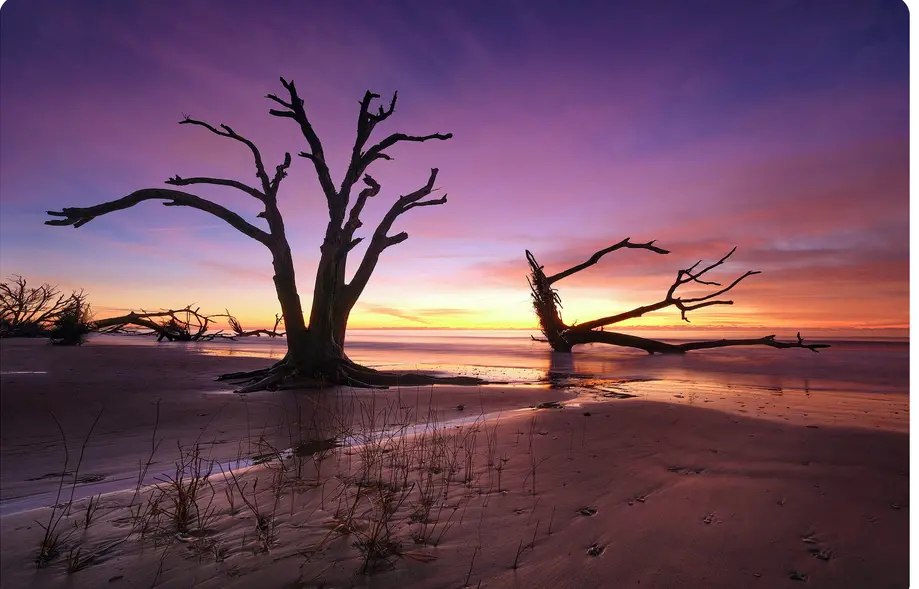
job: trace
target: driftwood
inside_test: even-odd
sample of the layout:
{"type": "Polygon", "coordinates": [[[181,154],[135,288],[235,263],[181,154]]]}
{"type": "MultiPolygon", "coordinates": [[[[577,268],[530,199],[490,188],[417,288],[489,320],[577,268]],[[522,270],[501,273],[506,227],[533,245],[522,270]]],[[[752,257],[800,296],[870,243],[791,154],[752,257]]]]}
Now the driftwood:
{"type": "Polygon", "coordinates": [[[208,333],[212,321],[218,317],[225,317],[225,315],[206,315],[201,313],[199,308],[194,308],[190,305],[180,309],[148,312],[142,309],[139,313],[133,311],[125,315],[98,320],[91,324],[92,330],[104,333],[115,333],[127,331],[129,325],[147,329],[147,332],[138,332],[142,335],[157,335],[157,341],[184,342],[207,341],[223,336],[223,330],[208,333]]]}
{"type": "Polygon", "coordinates": [[[231,339],[238,337],[248,337],[252,336],[259,337],[265,335],[271,338],[285,336],[284,332],[279,332],[278,327],[283,319],[279,314],[275,314],[275,323],[271,330],[265,329],[247,330],[243,328],[238,320],[227,310],[225,316],[233,332],[233,336],[227,336],[231,339]]]}
{"type": "Polygon", "coordinates": [[[233,340],[237,338],[256,336],[281,337],[285,335],[278,327],[283,319],[276,313],[273,329],[245,330],[236,317],[227,310],[224,314],[206,315],[200,312],[200,308],[189,305],[181,309],[149,312],[142,310],[138,312],[133,311],[125,315],[103,319],[90,323],[93,330],[102,333],[114,333],[138,335],[157,335],[157,341],[176,341],[180,342],[199,341],[208,341],[219,338],[233,340]],[[224,318],[229,325],[232,333],[226,333],[222,330],[208,332],[217,318],[224,318]],[[138,331],[133,327],[138,327],[148,331],[138,331]]]}
{"type": "Polygon", "coordinates": [[[733,305],[733,300],[721,298],[746,278],[761,273],[757,271],[747,271],[726,285],[708,279],[708,273],[723,264],[735,253],[736,247],[714,263],[700,268],[702,260],[685,269],[678,270],[676,277],[663,298],[657,302],[605,317],[573,325],[566,324],[561,317],[561,299],[553,285],[560,280],[596,264],[604,255],[620,249],[641,249],[664,255],[670,252],[655,245],[655,241],[635,244],[628,238],[594,253],[587,261],[549,276],[528,249],[526,255],[530,268],[529,282],[534,308],[545,340],[555,351],[570,352],[575,344],[600,343],[641,349],[649,353],[684,353],[688,351],[733,346],[767,346],[775,348],[805,348],[815,352],[830,345],[824,344],[805,344],[799,331],[796,342],[781,342],[773,335],[749,339],[727,339],[691,342],[676,344],[622,333],[606,331],[606,326],[636,318],[653,311],[674,307],[680,311],[682,319],[688,322],[687,312],[714,305],[733,305]],[[677,294],[679,287],[692,283],[712,287],[712,292],[701,296],[684,297],[677,294]]]}

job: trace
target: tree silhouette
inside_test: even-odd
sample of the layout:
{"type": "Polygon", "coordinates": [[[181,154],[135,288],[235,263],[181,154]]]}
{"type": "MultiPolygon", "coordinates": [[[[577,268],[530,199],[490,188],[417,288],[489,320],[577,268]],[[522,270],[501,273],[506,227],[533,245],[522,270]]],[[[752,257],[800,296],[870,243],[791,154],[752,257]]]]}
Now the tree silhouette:
{"type": "Polygon", "coordinates": [[[46,283],[36,287],[29,286],[26,279],[21,276],[14,276],[0,283],[0,337],[31,337],[45,335],[51,330],[62,314],[67,313],[68,317],[82,316],[81,313],[74,314],[74,309],[88,309],[87,297],[83,291],[72,291],[70,295],[62,293],[57,287],[46,283]]]}
{"type": "Polygon", "coordinates": [[[221,378],[242,380],[247,384],[240,392],[279,387],[283,385],[298,386],[343,383],[355,385],[384,385],[394,383],[432,382],[433,378],[420,375],[396,375],[375,371],[352,362],[344,352],[345,332],[350,313],[367,284],[384,249],[407,240],[408,233],[389,234],[397,217],[415,208],[445,204],[446,196],[427,198],[433,192],[438,170],[432,168],[426,183],[415,191],[397,198],[369,237],[369,244],[350,281],[345,280],[349,253],[365,238],[354,236],[363,225],[361,214],[368,199],[377,196],[382,187],[366,172],[375,161],[392,159],[387,150],[399,143],[450,139],[453,134],[410,135],[394,132],[376,143],[369,141],[376,126],[393,115],[397,99],[395,92],[387,108],[372,109],[372,102],[380,96],[367,90],[360,103],[356,138],[347,170],[339,186],[333,182],[320,138],[315,131],[294,82],[280,78],[287,95],[282,98],[271,93],[266,97],[281,108],[269,109],[270,115],[293,120],[299,127],[309,149],[298,154],[312,163],[327,204],[329,219],[321,244],[308,323],[305,319],[296,282],[294,262],[278,203],[279,188],[291,164],[291,153],[286,153],[283,162],[269,175],[259,150],[254,143],[223,124],[216,127],[186,115],[180,123],[203,127],[212,133],[242,143],[254,157],[258,186],[252,186],[236,180],[206,177],[171,177],[166,183],[172,186],[216,185],[240,190],[261,202],[265,209],[257,215],[267,223],[266,231],[219,204],[184,191],[160,188],[144,188],[117,200],[85,208],[65,208],[47,214],[62,218],[46,221],[47,225],[80,227],[99,216],[129,208],[148,200],[162,200],[164,206],[183,206],[198,209],[220,218],[240,232],[267,247],[272,254],[275,288],[282,311],[288,346],[286,357],[268,370],[225,375],[221,378]],[[364,186],[352,201],[354,188],[360,182],[364,186]]]}
{"type": "Polygon", "coordinates": [[[761,345],[776,348],[806,348],[816,352],[820,349],[830,347],[826,344],[804,344],[799,331],[796,342],[780,342],[772,334],[761,338],[700,341],[677,344],[616,332],[605,331],[604,327],[672,306],[679,309],[683,320],[688,322],[687,313],[700,308],[716,305],[732,305],[734,301],[719,298],[750,276],[757,275],[760,271],[747,271],[725,286],[718,282],[707,279],[707,274],[727,261],[736,252],[736,247],[714,263],[700,268],[702,259],[686,269],[680,269],[665,296],[658,302],[587,322],[569,325],[563,321],[560,312],[561,300],[553,285],[560,280],[596,264],[604,255],[620,249],[642,249],[665,255],[671,252],[654,245],[655,241],[635,244],[627,238],[596,252],[586,261],[560,272],[548,276],[528,249],[526,255],[530,268],[529,282],[534,308],[546,341],[555,351],[570,352],[575,344],[600,343],[642,349],[650,354],[683,353],[693,350],[733,346],[761,345]],[[678,288],[691,283],[713,287],[713,293],[687,297],[677,295],[678,288]]]}

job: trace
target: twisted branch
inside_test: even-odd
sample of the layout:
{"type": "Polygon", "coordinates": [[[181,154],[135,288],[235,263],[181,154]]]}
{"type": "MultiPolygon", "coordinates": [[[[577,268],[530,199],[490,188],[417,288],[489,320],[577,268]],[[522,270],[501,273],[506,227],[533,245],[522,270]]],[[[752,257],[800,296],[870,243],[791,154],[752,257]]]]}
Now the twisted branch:
{"type": "Polygon", "coordinates": [[[244,144],[248,147],[254,157],[256,168],[256,176],[260,181],[262,188],[262,193],[248,187],[240,188],[257,198],[262,199],[270,192],[270,187],[271,183],[266,172],[260,152],[253,142],[238,134],[231,128],[224,124],[220,124],[220,130],[205,122],[193,119],[185,114],[183,120],[178,124],[189,124],[204,127],[213,133],[223,137],[231,138],[244,144]]]}
{"type": "Polygon", "coordinates": [[[721,300],[715,298],[731,290],[747,277],[762,273],[758,271],[748,271],[737,278],[729,285],[719,290],[703,296],[687,298],[676,296],[676,291],[680,286],[693,282],[705,285],[722,286],[718,282],[702,280],[702,276],[721,265],[736,251],[736,246],[719,260],[697,271],[695,269],[702,261],[697,262],[688,268],[679,270],[675,280],[668,290],[664,299],[654,304],[638,307],[629,311],[606,317],[586,322],[569,328],[574,331],[588,331],[604,326],[639,317],[649,312],[673,306],[680,310],[682,319],[688,323],[687,312],[713,305],[733,305],[733,300],[721,300]]]}
{"type": "Polygon", "coordinates": [[[44,329],[72,304],[76,300],[82,303],[85,299],[83,292],[74,291],[69,295],[61,293],[58,288],[47,283],[36,287],[29,287],[25,278],[21,276],[13,276],[10,280],[0,283],[0,335],[14,335],[23,330],[44,329]]]}
{"type": "Polygon", "coordinates": [[[278,332],[278,327],[283,318],[280,314],[276,314],[274,326],[271,330],[266,329],[246,330],[242,327],[240,322],[226,310],[225,316],[234,334],[230,339],[234,339],[237,337],[245,337],[254,336],[259,337],[264,334],[271,338],[283,336],[284,332],[278,332]]]}
{"type": "Polygon", "coordinates": [[[222,330],[208,335],[207,331],[212,320],[223,315],[205,315],[201,313],[199,308],[189,305],[181,309],[151,312],[147,312],[142,309],[140,313],[132,311],[126,315],[94,321],[91,326],[93,330],[105,332],[113,332],[122,331],[127,325],[134,325],[149,329],[151,334],[157,334],[157,342],[165,339],[169,341],[204,341],[211,340],[222,335],[222,330]]]}
{"type": "Polygon", "coordinates": [[[653,240],[646,243],[631,243],[628,237],[617,243],[596,252],[585,262],[574,266],[568,269],[548,277],[547,280],[550,285],[564,278],[589,267],[595,264],[605,255],[622,248],[645,249],[660,254],[669,254],[669,251],[653,245],[656,240],[653,240]]]}
{"type": "Polygon", "coordinates": [[[169,189],[140,189],[120,199],[85,208],[65,208],[60,211],[46,211],[49,215],[63,218],[45,221],[45,225],[58,226],[71,225],[78,228],[98,217],[115,211],[127,209],[147,200],[163,200],[163,206],[186,206],[209,213],[223,220],[242,233],[268,246],[271,238],[268,233],[250,224],[237,214],[213,202],[188,193],[169,189]]]}
{"type": "Polygon", "coordinates": [[[717,261],[699,270],[700,260],[688,268],[679,270],[675,280],[661,301],[625,312],[571,326],[564,323],[559,312],[561,300],[552,283],[597,263],[603,255],[624,247],[646,249],[664,254],[669,252],[653,245],[654,241],[643,244],[632,244],[628,238],[593,254],[587,261],[547,278],[543,266],[539,265],[532,253],[527,250],[526,255],[531,271],[528,279],[534,306],[545,340],[557,351],[570,351],[574,345],[590,343],[601,343],[641,349],[651,353],[684,353],[688,351],[733,346],[761,345],[779,349],[805,348],[815,352],[830,346],[823,344],[805,344],[799,331],[796,342],[778,342],[773,335],[750,339],[727,339],[674,344],[627,334],[603,331],[604,326],[641,316],[649,312],[673,306],[680,310],[682,318],[687,321],[686,312],[713,305],[732,305],[733,301],[716,298],[732,289],[749,276],[761,273],[757,271],[747,271],[725,287],[705,295],[685,298],[675,295],[680,286],[693,282],[704,285],[722,287],[719,282],[703,279],[706,274],[724,263],[736,252],[736,247],[717,261]]]}
{"type": "Polygon", "coordinates": [[[346,295],[349,301],[355,301],[366,285],[378,261],[380,253],[386,248],[404,241],[409,237],[405,231],[389,237],[388,233],[395,220],[401,215],[415,207],[439,205],[447,202],[446,194],[438,199],[422,200],[434,190],[434,185],[438,172],[438,168],[433,168],[426,184],[417,190],[409,194],[401,196],[393,204],[376,228],[363,258],[351,281],[346,287],[346,295]]]}
{"type": "Polygon", "coordinates": [[[337,193],[333,184],[328,166],[326,162],[322,144],[311,123],[304,109],[304,101],[300,98],[293,80],[287,81],[281,76],[280,81],[288,93],[290,102],[283,100],[274,94],[267,94],[267,98],[281,105],[284,109],[270,109],[269,113],[274,116],[294,119],[300,127],[302,133],[310,147],[310,152],[300,152],[300,156],[310,160],[313,164],[323,191],[330,204],[336,199],[337,193]]]}

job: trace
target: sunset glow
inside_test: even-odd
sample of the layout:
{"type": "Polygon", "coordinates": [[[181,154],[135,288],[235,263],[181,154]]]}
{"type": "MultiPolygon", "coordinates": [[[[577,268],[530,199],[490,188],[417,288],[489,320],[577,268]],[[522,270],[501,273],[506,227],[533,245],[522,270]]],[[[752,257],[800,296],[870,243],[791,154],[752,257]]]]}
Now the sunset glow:
{"type": "MultiPolygon", "coordinates": [[[[89,291],[97,316],[194,303],[215,313],[228,309],[247,327],[270,326],[278,309],[268,251],[207,214],[149,203],[97,219],[78,231],[43,226],[46,210],[96,204],[147,187],[161,187],[169,176],[218,176],[250,181],[255,173],[246,149],[201,130],[177,125],[183,113],[230,126],[259,144],[269,168],[306,147],[296,127],[269,116],[265,94],[279,90],[278,76],[295,79],[326,148],[334,179],[340,181],[354,138],[358,100],[368,88],[386,97],[399,90],[398,111],[378,132],[453,132],[451,141],[401,146],[371,170],[384,189],[367,206],[360,235],[368,236],[393,199],[422,185],[431,167],[440,168],[437,185],[449,198],[447,205],[414,210],[399,219],[394,231],[408,231],[409,241],[387,250],[351,317],[350,328],[535,328],[526,277],[525,248],[549,269],[569,267],[623,237],[656,242],[672,254],[622,250],[557,285],[568,323],[660,301],[679,269],[739,248],[715,279],[730,280],[749,269],[762,271],[730,292],[736,304],[698,310],[687,325],[672,308],[624,324],[637,327],[774,328],[845,334],[905,334],[908,327],[908,14],[901,2],[659,4],[634,3],[571,7],[564,3],[474,3],[428,4],[276,2],[269,11],[251,2],[226,2],[219,11],[183,1],[62,3],[58,0],[9,0],[2,11],[0,274],[89,291]]],[[[280,198],[296,263],[301,296],[308,305],[327,208],[308,162],[296,157],[280,198]]],[[[199,190],[256,223],[258,205],[231,190],[199,190]]],[[[364,250],[359,245],[349,267],[353,273],[364,250]]]]}

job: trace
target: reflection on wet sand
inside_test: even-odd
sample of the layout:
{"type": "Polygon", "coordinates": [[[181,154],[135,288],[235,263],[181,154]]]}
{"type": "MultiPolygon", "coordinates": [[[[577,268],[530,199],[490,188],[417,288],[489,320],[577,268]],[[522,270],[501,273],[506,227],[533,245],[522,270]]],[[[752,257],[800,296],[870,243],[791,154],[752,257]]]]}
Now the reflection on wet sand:
{"type": "MultiPolygon", "coordinates": [[[[443,333],[367,331],[349,334],[348,353],[356,362],[387,370],[425,371],[475,377],[510,386],[535,385],[570,389],[573,394],[593,394],[605,399],[627,396],[699,406],[755,417],[814,426],[833,425],[908,431],[908,342],[844,341],[819,354],[798,350],[724,349],[669,356],[650,356],[644,353],[601,346],[584,346],[569,354],[552,352],[523,333],[507,332],[462,332],[443,333]]],[[[188,345],[188,350],[206,355],[281,359],[287,348],[282,340],[251,340],[236,342],[212,342],[188,345]]]]}

